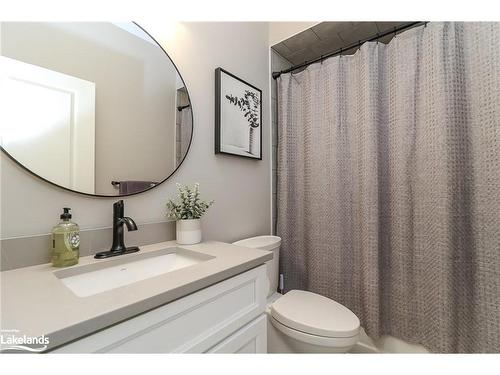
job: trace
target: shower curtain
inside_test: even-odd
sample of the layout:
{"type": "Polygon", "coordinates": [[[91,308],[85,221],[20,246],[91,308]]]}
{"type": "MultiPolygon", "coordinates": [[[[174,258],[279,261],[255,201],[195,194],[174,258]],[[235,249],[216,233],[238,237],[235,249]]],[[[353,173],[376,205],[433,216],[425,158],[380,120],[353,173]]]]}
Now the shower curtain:
{"type": "Polygon", "coordinates": [[[366,42],[354,56],[337,56],[310,66],[300,73],[281,75],[278,84],[278,234],[283,238],[281,264],[285,290],[302,289],[319,293],[342,303],[356,313],[369,336],[391,335],[426,347],[433,352],[500,352],[500,23],[432,23],[398,34],[388,45],[366,42]]]}

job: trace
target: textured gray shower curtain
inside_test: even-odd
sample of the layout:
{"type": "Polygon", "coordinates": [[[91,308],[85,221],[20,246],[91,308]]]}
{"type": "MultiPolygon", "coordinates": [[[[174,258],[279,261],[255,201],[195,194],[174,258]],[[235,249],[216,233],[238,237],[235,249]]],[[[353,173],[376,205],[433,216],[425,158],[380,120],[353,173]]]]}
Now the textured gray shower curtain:
{"type": "Polygon", "coordinates": [[[500,352],[500,23],[431,23],[400,34],[388,44],[367,43],[353,56],[334,57],[294,75],[282,75],[278,83],[278,233],[283,239],[281,264],[286,290],[305,289],[330,297],[350,308],[358,315],[367,333],[374,337],[386,334],[424,345],[433,352],[500,352]]]}

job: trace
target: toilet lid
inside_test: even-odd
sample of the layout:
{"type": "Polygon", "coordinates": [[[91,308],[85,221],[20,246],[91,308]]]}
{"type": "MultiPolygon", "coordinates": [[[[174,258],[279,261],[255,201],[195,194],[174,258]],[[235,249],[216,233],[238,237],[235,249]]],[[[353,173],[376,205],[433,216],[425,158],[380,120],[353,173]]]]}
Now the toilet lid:
{"type": "Polygon", "coordinates": [[[292,290],[280,298],[271,305],[271,316],[280,323],[293,329],[314,335],[329,337],[352,337],[359,333],[360,322],[357,316],[350,310],[344,306],[330,299],[314,293],[298,290],[292,290]]]}

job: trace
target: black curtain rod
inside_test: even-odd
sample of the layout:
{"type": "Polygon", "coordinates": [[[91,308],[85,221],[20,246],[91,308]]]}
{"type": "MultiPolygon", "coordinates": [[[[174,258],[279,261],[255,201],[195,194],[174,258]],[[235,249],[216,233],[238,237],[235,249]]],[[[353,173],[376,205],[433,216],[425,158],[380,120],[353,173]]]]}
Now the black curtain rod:
{"type": "Polygon", "coordinates": [[[274,72],[272,72],[272,78],[277,79],[281,74],[285,74],[321,61],[328,58],[341,54],[346,51],[359,47],[366,42],[375,41],[381,38],[391,34],[396,34],[399,32],[415,26],[421,25],[425,25],[429,22],[421,21],[411,22],[384,32],[375,34],[367,38],[354,43],[348,45],[337,50],[321,56],[310,61],[305,61],[305,62],[291,67],[285,70],[274,72]]]}

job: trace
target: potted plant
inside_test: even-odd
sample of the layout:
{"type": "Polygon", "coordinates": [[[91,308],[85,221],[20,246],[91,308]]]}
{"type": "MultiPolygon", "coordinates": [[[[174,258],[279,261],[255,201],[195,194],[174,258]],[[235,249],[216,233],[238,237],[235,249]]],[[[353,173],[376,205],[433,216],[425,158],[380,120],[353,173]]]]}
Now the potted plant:
{"type": "Polygon", "coordinates": [[[200,199],[199,187],[199,183],[195,183],[193,187],[177,184],[177,188],[179,192],[178,200],[174,202],[171,198],[167,203],[167,216],[172,219],[176,219],[176,237],[177,243],[187,245],[201,242],[201,217],[205,214],[208,209],[215,201],[204,201],[200,199]]]}

